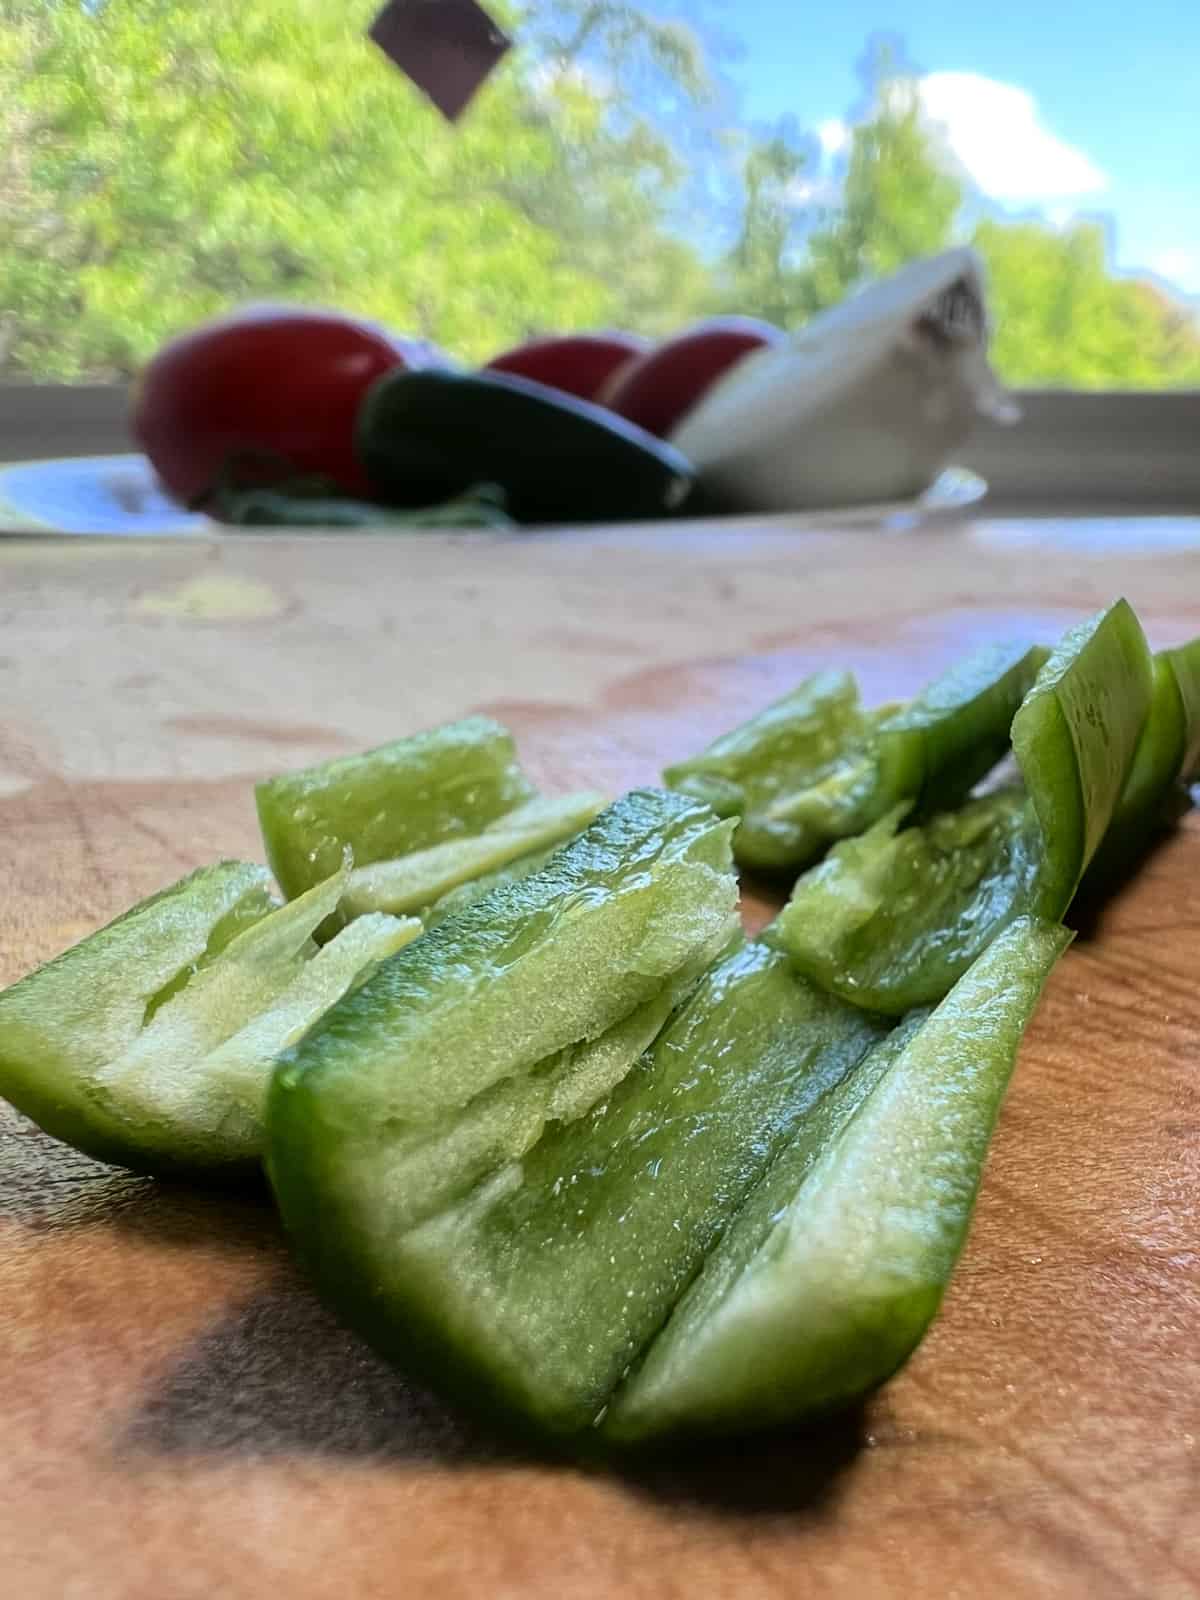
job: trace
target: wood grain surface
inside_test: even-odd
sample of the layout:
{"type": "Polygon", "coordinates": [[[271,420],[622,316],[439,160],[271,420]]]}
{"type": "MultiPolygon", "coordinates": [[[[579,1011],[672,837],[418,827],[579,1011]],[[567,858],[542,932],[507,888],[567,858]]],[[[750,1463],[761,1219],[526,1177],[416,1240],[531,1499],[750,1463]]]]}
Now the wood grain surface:
{"type": "MultiPolygon", "coordinates": [[[[621,1477],[540,1462],[489,1436],[382,1364],[319,1306],[288,1260],[267,1202],[139,1180],[72,1154],[5,1109],[0,1118],[0,1592],[27,1600],[331,1600],[336,1597],[854,1597],[1184,1597],[1200,1590],[1200,827],[1189,818],[1061,962],[1026,1042],[994,1146],[970,1244],[939,1321],[913,1361],[862,1413],[810,1432],[743,1444],[621,1477]]],[[[986,522],[882,533],[742,525],[512,537],[246,539],[212,543],[0,542],[0,981],[10,981],[145,895],[213,857],[259,853],[250,785],[262,775],[371,744],[474,708],[511,722],[533,771],[551,788],[640,782],[822,664],[855,667],[871,698],[905,693],[979,641],[1028,634],[1044,637],[1125,592],[1160,645],[1200,632],[1200,519],[1136,522],[986,522]]]]}

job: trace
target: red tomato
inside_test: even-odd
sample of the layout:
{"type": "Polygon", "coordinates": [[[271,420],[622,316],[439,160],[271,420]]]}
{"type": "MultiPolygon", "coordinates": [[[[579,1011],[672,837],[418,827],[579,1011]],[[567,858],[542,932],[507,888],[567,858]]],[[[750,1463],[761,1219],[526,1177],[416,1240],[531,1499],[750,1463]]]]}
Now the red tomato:
{"type": "Polygon", "coordinates": [[[169,492],[187,505],[210,490],[227,461],[236,454],[262,452],[287,458],[297,473],[329,476],[348,494],[369,495],[370,485],[353,452],[354,425],[361,397],[378,376],[398,366],[427,366],[445,361],[433,345],[397,338],[370,322],[331,311],[284,306],[250,306],[170,340],[151,360],[134,388],[130,429],[169,492]]]}
{"type": "Polygon", "coordinates": [[[666,437],[716,380],[747,355],[762,347],[782,342],[786,335],[774,326],[754,318],[736,316],[708,319],[661,343],[619,371],[598,398],[618,414],[660,437],[666,437]]]}
{"type": "Polygon", "coordinates": [[[501,353],[487,363],[485,369],[509,373],[536,381],[584,399],[593,399],[614,374],[650,348],[649,341],[635,334],[619,332],[597,332],[538,338],[501,353]]]}

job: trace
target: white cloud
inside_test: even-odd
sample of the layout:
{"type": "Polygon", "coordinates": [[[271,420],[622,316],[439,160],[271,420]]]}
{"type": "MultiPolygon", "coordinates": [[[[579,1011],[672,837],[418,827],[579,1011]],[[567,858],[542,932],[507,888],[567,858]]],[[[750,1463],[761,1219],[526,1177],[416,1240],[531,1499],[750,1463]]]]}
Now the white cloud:
{"type": "Polygon", "coordinates": [[[1057,202],[1046,206],[1043,214],[1046,222],[1052,227],[1060,231],[1064,231],[1071,227],[1073,223],[1079,220],[1079,214],[1074,205],[1068,202],[1057,202]]]}
{"type": "Polygon", "coordinates": [[[841,193],[840,185],[835,179],[818,177],[813,178],[797,177],[789,182],[784,191],[784,198],[790,204],[797,207],[826,206],[833,206],[837,204],[841,193]]]}
{"type": "Polygon", "coordinates": [[[1173,284],[1188,294],[1200,296],[1200,245],[1169,247],[1152,256],[1148,264],[1150,270],[1173,284]]]}
{"type": "Polygon", "coordinates": [[[936,72],[919,80],[918,93],[925,120],[936,126],[949,152],[979,190],[992,199],[1010,202],[1035,202],[1096,193],[1107,188],[1107,177],[1084,152],[1062,140],[1045,125],[1033,96],[1016,85],[967,72],[936,72]]]}
{"type": "Polygon", "coordinates": [[[816,133],[823,153],[827,156],[839,154],[849,145],[850,129],[842,119],[830,118],[817,124],[816,133]]]}

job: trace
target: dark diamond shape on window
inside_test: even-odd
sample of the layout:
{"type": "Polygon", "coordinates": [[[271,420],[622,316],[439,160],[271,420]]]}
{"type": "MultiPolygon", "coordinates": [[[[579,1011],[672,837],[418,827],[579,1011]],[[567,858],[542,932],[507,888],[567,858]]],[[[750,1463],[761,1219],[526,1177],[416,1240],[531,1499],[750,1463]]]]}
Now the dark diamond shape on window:
{"type": "Polygon", "coordinates": [[[449,121],[456,121],[473,96],[509,48],[511,41],[475,0],[390,0],[374,21],[368,35],[391,60],[421,89],[449,121]]]}

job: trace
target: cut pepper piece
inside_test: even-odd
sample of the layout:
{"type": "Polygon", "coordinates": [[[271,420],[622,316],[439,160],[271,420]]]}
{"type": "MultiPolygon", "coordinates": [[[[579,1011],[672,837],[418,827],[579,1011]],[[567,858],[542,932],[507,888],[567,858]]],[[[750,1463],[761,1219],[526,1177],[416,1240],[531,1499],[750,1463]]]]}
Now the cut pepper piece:
{"type": "Polygon", "coordinates": [[[1068,634],[1047,662],[1013,721],[1011,737],[1026,789],[998,791],[901,832],[899,809],[858,840],[844,841],[799,880],[769,936],[806,975],[832,992],[872,1010],[893,1016],[940,1001],[995,936],[1019,916],[1031,913],[1053,922],[1064,916],[1090,858],[1108,827],[1130,767],[1150,701],[1151,665],[1142,630],[1124,601],[1068,634]]]}
{"type": "Polygon", "coordinates": [[[1042,858],[1032,912],[1054,922],[1065,915],[1085,870],[1109,826],[1134,760],[1137,744],[1150,709],[1153,678],[1152,661],[1141,626],[1128,602],[1123,600],[1068,632],[1050,657],[1013,721],[1012,746],[1036,817],[1042,843],[1042,858]]]}
{"type": "Polygon", "coordinates": [[[422,917],[424,927],[430,928],[456,914],[497,887],[518,881],[539,871],[549,862],[560,846],[556,846],[525,855],[494,871],[485,873],[462,884],[437,900],[422,917]]]}
{"type": "Polygon", "coordinates": [[[867,1009],[893,1016],[940,1000],[987,945],[1013,920],[1017,907],[1032,900],[1040,861],[1039,842],[1024,793],[1010,788],[972,800],[960,809],[935,816],[926,825],[901,829],[901,807],[860,836],[836,846],[827,859],[798,882],[791,900],[767,936],[788,952],[800,972],[821,987],[867,1009]]]}
{"type": "Polygon", "coordinates": [[[292,898],[338,871],[348,845],[359,868],[474,834],[535,796],[536,790],[519,766],[511,733],[490,718],[478,716],[447,724],[366,752],[267,780],[256,787],[258,814],[270,865],[287,898],[292,898]]]}
{"type": "Polygon", "coordinates": [[[341,909],[350,918],[376,910],[398,915],[426,913],[437,901],[467,882],[498,871],[527,856],[546,851],[583,830],[607,804],[604,795],[586,792],[559,798],[540,797],[515,808],[471,838],[451,841],[353,870],[341,909]]]}
{"type": "Polygon", "coordinates": [[[1158,653],[1154,658],[1154,676],[1150,709],[1138,743],[1135,759],[1106,834],[1087,871],[1081,891],[1090,896],[1101,895],[1118,883],[1146,850],[1156,834],[1169,819],[1170,801],[1181,781],[1186,783],[1200,767],[1200,639],[1183,646],[1158,653]]]}
{"type": "Polygon", "coordinates": [[[879,723],[874,735],[882,786],[872,805],[872,822],[912,792],[921,808],[945,809],[967,797],[974,786],[996,766],[1009,749],[1012,720],[1051,654],[1042,646],[998,644],[984,647],[931,682],[915,698],[879,723]]]}
{"type": "Polygon", "coordinates": [[[862,711],[853,679],[846,673],[820,673],[750,722],[717,740],[704,754],[666,770],[668,785],[705,799],[721,814],[742,816],[734,847],[738,862],[753,869],[775,871],[805,867],[835,841],[860,833],[902,801],[926,805],[933,793],[949,795],[953,804],[1004,756],[1012,718],[1047,656],[1041,647],[995,645],[985,648],[936,679],[905,705],[862,711]]]}
{"type": "Polygon", "coordinates": [[[1022,918],[991,945],[933,1014],[915,1014],[816,1104],[743,1206],[637,1369],[616,1394],[603,1429],[614,1442],[629,1444],[676,1434],[726,1432],[789,1423],[854,1402],[891,1376],[915,1350],[936,1312],[964,1244],[990,1138],[1022,1037],[1049,973],[1071,936],[1060,927],[1022,918]]]}
{"type": "MultiPolygon", "coordinates": [[[[523,1159],[500,1163],[464,1197],[409,1229],[403,1122],[380,1111],[392,1104],[392,1084],[412,1067],[378,1032],[370,1055],[341,1045],[347,1034],[337,1012],[281,1065],[270,1096],[268,1168],[293,1242],[330,1300],[384,1352],[418,1367],[450,1393],[538,1433],[567,1437],[590,1434],[612,1390],[662,1321],[744,1196],[811,1107],[857,1063],[884,1031],[882,1025],[795,979],[784,958],[760,944],[743,945],[715,966],[633,1069],[582,1118],[549,1122],[523,1159]]],[[[344,1018],[362,1010],[370,985],[338,1010],[344,1018]]],[[[375,981],[417,961],[419,945],[375,981]]],[[[457,921],[488,912],[487,900],[477,903],[457,921]]],[[[587,983],[590,969],[579,963],[576,982],[587,983]]]]}
{"type": "Polygon", "coordinates": [[[517,1161],[536,1145],[550,1122],[566,1123],[584,1115],[625,1077],[709,964],[708,952],[684,968],[655,995],[595,1038],[564,1048],[526,1074],[502,1081],[432,1125],[417,1125],[405,1132],[396,1124],[389,1128],[386,1149],[386,1183],[379,1202],[386,1207],[386,1229],[398,1235],[463,1198],[478,1183],[507,1163],[517,1161]]]}
{"type": "Polygon", "coordinates": [[[854,677],[847,672],[829,671],[814,675],[745,724],[718,738],[700,755],[665,769],[666,786],[704,801],[720,816],[741,818],[735,845],[736,858],[744,865],[762,870],[777,870],[812,858],[825,835],[805,819],[787,816],[787,803],[796,793],[839,775],[846,750],[862,740],[866,723],[854,677]]]}
{"type": "Polygon", "coordinates": [[[536,874],[503,886],[437,926],[331,1013],[306,1040],[287,1079],[300,1102],[324,1090],[329,1107],[342,1103],[335,1085],[344,1084],[346,1101],[362,1096],[355,1118],[430,1126],[494,1084],[528,1072],[566,1047],[598,1037],[706,952],[711,960],[737,929],[737,893],[729,847],[731,824],[717,820],[708,808],[665,791],[643,790],[624,795],[536,874]]]}
{"type": "Polygon", "coordinates": [[[420,933],[420,924],[380,915],[367,918],[318,951],[311,933],[336,905],[348,878],[348,867],[292,904],[280,907],[270,896],[266,869],[236,862],[203,869],[148,900],[0,994],[0,1092],[53,1136],[102,1159],[156,1173],[253,1167],[260,1148],[262,1107],[274,1057],[380,960],[420,933]]]}

